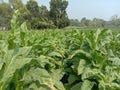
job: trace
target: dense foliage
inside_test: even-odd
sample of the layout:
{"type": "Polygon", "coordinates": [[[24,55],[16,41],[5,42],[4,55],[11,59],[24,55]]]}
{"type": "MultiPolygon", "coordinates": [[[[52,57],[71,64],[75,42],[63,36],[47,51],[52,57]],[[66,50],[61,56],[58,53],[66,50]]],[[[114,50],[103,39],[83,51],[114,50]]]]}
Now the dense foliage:
{"type": "Polygon", "coordinates": [[[58,29],[59,28],[63,28],[69,25],[69,20],[67,14],[66,9],[68,5],[68,1],[66,0],[51,0],[50,3],[50,17],[58,29]]]}
{"type": "Polygon", "coordinates": [[[94,31],[90,31],[72,30],[59,30],[37,31],[28,31],[26,25],[26,23],[21,24],[21,26],[19,26],[18,15],[18,11],[16,11],[11,22],[11,32],[1,32],[0,35],[0,90],[120,90],[120,34],[112,32],[111,30],[106,29],[94,31]]]}
{"type": "Polygon", "coordinates": [[[62,0],[52,0],[48,1],[50,2],[50,7],[51,7],[49,11],[46,6],[43,5],[39,6],[41,4],[38,4],[37,0],[28,0],[26,4],[25,5],[22,1],[24,0],[8,0],[8,2],[3,2],[6,0],[2,0],[1,2],[0,0],[0,30],[10,30],[11,26],[10,28],[10,22],[12,15],[15,10],[19,10],[19,11],[21,14],[19,18],[19,19],[22,24],[25,20],[29,29],[42,29],[59,28],[63,28],[69,25],[69,20],[67,14],[66,9],[68,5],[68,1],[62,0]]]}
{"type": "Polygon", "coordinates": [[[80,21],[77,19],[70,19],[70,26],[79,27],[85,28],[85,27],[89,28],[87,27],[91,28],[90,27],[98,28],[103,27],[116,28],[116,27],[119,28],[120,26],[120,17],[117,15],[113,15],[108,22],[108,19],[107,21],[103,19],[97,18],[93,18],[92,20],[90,19],[85,18],[87,17],[83,17],[80,21]]]}

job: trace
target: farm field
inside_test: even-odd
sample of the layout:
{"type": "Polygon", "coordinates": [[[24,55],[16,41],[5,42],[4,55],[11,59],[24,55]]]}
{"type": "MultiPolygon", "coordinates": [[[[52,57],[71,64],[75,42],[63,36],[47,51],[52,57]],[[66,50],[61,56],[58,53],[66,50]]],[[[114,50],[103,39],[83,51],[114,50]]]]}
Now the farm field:
{"type": "Polygon", "coordinates": [[[9,32],[11,31],[4,32],[0,32],[0,76],[1,74],[0,81],[0,90],[56,90],[81,90],[95,90],[119,90],[120,88],[120,35],[119,33],[115,33],[110,30],[105,29],[101,30],[91,31],[85,31],[77,29],[67,30],[54,30],[32,31],[28,31],[26,28],[25,23],[17,30],[19,31],[9,32]]]}
{"type": "Polygon", "coordinates": [[[89,30],[72,29],[66,30],[68,29],[58,30],[42,30],[40,31],[28,30],[25,22],[20,26],[16,24],[18,22],[16,14],[11,22],[11,27],[12,27],[11,31],[1,31],[0,34],[0,90],[120,90],[120,33],[116,32],[112,30],[107,29],[89,30]]]}
{"type": "Polygon", "coordinates": [[[26,0],[0,0],[0,90],[120,90],[120,9],[120,0],[86,0],[26,0]]]}

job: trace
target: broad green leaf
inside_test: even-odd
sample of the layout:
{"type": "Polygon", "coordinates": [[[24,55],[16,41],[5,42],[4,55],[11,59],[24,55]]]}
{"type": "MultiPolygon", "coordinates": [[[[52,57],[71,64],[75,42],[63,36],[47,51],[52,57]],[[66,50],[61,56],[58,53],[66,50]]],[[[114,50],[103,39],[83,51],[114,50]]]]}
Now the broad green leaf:
{"type": "Polygon", "coordinates": [[[69,56],[70,59],[77,55],[77,54],[81,54],[88,58],[90,58],[90,54],[82,50],[75,50],[77,51],[73,51],[72,53],[73,54],[69,56]]]}
{"type": "Polygon", "coordinates": [[[25,22],[21,24],[21,32],[25,32],[27,35],[27,27],[26,22],[25,22]]]}
{"type": "Polygon", "coordinates": [[[11,22],[11,33],[13,37],[16,37],[17,33],[19,33],[20,30],[18,18],[20,14],[18,10],[17,9],[13,15],[11,22]]]}
{"type": "Polygon", "coordinates": [[[16,48],[14,51],[13,56],[14,57],[18,57],[18,56],[22,58],[25,57],[29,56],[27,55],[31,53],[30,52],[32,48],[31,46],[29,47],[16,48]]]}
{"type": "Polygon", "coordinates": [[[70,85],[74,83],[76,81],[80,80],[80,77],[79,76],[70,74],[70,76],[68,78],[68,82],[70,85]]]}
{"type": "Polygon", "coordinates": [[[27,41],[28,39],[26,38],[26,34],[27,36],[28,34],[27,30],[28,32],[26,22],[24,22],[21,26],[20,34],[21,42],[21,43],[24,47],[27,43],[27,41]],[[26,39],[26,40],[25,41],[25,39],[26,39]]]}
{"type": "Polygon", "coordinates": [[[114,57],[116,58],[111,58],[108,60],[112,61],[112,65],[119,66],[120,66],[120,58],[114,57]]]}
{"type": "Polygon", "coordinates": [[[91,69],[88,67],[86,67],[83,73],[81,78],[83,81],[87,79],[89,79],[93,80],[91,79],[96,80],[99,82],[100,80],[105,81],[106,81],[106,77],[105,76],[102,72],[101,73],[99,69],[91,69]]]}
{"type": "Polygon", "coordinates": [[[86,66],[86,61],[84,59],[80,59],[80,61],[78,67],[78,75],[80,75],[84,72],[85,64],[86,66]]]}
{"type": "Polygon", "coordinates": [[[55,89],[51,89],[45,85],[39,85],[38,87],[37,83],[33,82],[28,86],[23,89],[26,90],[57,90],[55,89]]]}
{"type": "Polygon", "coordinates": [[[105,60],[106,62],[106,57],[102,55],[103,54],[99,51],[93,51],[92,53],[91,51],[92,60],[91,61],[94,67],[102,68],[104,64],[105,60]]]}
{"type": "MultiPolygon", "coordinates": [[[[49,88],[49,90],[54,90],[56,88],[54,87],[54,83],[50,75],[45,69],[37,68],[36,69],[32,69],[24,74],[23,79],[21,81],[24,81],[24,82],[29,84],[30,82],[39,81],[39,83],[40,85],[45,85],[46,87],[44,88],[43,90],[47,90],[47,89],[45,89],[45,88],[49,88]]],[[[42,90],[42,89],[39,89],[42,90]]],[[[41,87],[40,87],[41,88],[41,87]]]]}
{"type": "Polygon", "coordinates": [[[94,50],[99,50],[98,44],[100,40],[103,35],[108,29],[105,29],[101,30],[99,28],[96,32],[95,34],[94,32],[94,43],[92,45],[94,46],[94,50]]]}
{"type": "Polygon", "coordinates": [[[109,29],[104,29],[102,30],[98,29],[94,35],[95,37],[95,42],[98,43],[103,34],[109,29]]]}
{"type": "Polygon", "coordinates": [[[5,70],[2,78],[0,82],[2,86],[1,87],[3,88],[10,83],[11,79],[12,79],[14,74],[16,70],[21,69],[24,65],[29,63],[32,59],[30,58],[24,58],[20,59],[15,59],[11,60],[11,61],[8,66],[7,66],[5,70]]]}
{"type": "Polygon", "coordinates": [[[5,62],[5,66],[6,64],[5,68],[4,73],[0,81],[0,87],[4,88],[3,89],[7,87],[7,86],[10,82],[13,77],[13,76],[16,71],[17,70],[22,68],[27,64],[31,62],[32,58],[28,58],[27,56],[29,52],[31,49],[31,47],[26,47],[22,48],[19,49],[17,48],[13,51],[14,50],[9,50],[6,54],[4,58],[5,62]]]}
{"type": "Polygon", "coordinates": [[[99,88],[98,86],[99,90],[119,90],[120,89],[120,85],[116,83],[112,82],[114,83],[105,83],[102,81],[99,82],[99,88]]]}
{"type": "Polygon", "coordinates": [[[92,88],[95,83],[87,80],[86,80],[82,83],[81,88],[80,90],[92,90],[92,88]]]}
{"type": "Polygon", "coordinates": [[[3,59],[5,55],[7,52],[7,45],[4,40],[0,40],[0,70],[1,70],[3,65],[5,61],[3,59]]]}
{"type": "Polygon", "coordinates": [[[0,70],[1,70],[4,63],[5,62],[1,59],[3,58],[0,58],[0,70]]]}
{"type": "Polygon", "coordinates": [[[57,89],[58,90],[65,90],[64,86],[60,80],[61,80],[64,74],[60,69],[55,70],[52,74],[51,72],[51,76],[53,80],[54,84],[57,89]]]}
{"type": "Polygon", "coordinates": [[[72,86],[70,90],[81,90],[81,87],[82,83],[80,83],[82,82],[78,83],[73,86],[72,86]]]}
{"type": "Polygon", "coordinates": [[[58,52],[54,52],[56,51],[52,52],[49,54],[47,55],[52,56],[62,57],[62,55],[58,52]]]}

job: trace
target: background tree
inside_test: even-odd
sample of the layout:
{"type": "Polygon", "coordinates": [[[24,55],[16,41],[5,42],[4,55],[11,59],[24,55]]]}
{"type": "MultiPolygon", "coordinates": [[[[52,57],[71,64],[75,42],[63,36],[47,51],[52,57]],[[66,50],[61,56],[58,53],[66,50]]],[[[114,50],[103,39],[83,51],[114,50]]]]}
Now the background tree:
{"type": "Polygon", "coordinates": [[[24,4],[23,4],[22,0],[9,0],[9,3],[11,7],[13,10],[13,11],[18,10],[19,10],[20,14],[21,12],[20,21],[21,23],[25,21],[29,13],[28,10],[24,4]]]}
{"type": "Polygon", "coordinates": [[[12,9],[11,9],[9,4],[4,2],[1,2],[0,5],[0,29],[6,29],[6,30],[10,29],[10,22],[12,15],[12,9]]]}
{"type": "Polygon", "coordinates": [[[38,17],[39,15],[39,8],[38,3],[34,0],[29,0],[26,5],[26,6],[29,11],[31,15],[31,17],[38,17]]]}
{"type": "Polygon", "coordinates": [[[80,25],[80,21],[77,19],[70,19],[70,26],[74,26],[79,27],[80,25]]]}
{"type": "Polygon", "coordinates": [[[113,15],[110,20],[111,26],[119,27],[120,25],[120,19],[118,15],[113,15]]]}
{"type": "Polygon", "coordinates": [[[29,19],[28,17],[29,25],[30,25],[29,28],[31,26],[32,29],[43,29],[50,28],[54,27],[54,26],[50,19],[49,12],[46,6],[42,5],[43,6],[39,6],[37,2],[34,0],[29,0],[26,5],[27,8],[29,12],[29,17],[28,15],[29,19]]]}
{"type": "Polygon", "coordinates": [[[50,17],[49,16],[49,12],[46,6],[43,5],[39,7],[39,16],[42,21],[48,21],[50,17]]]}
{"type": "Polygon", "coordinates": [[[0,0],[0,29],[10,29],[10,23],[12,15],[15,10],[20,10],[18,11],[22,14],[21,15],[19,18],[20,24],[25,21],[26,22],[29,29],[42,29],[55,28],[55,27],[59,28],[63,28],[69,25],[70,23],[70,26],[80,27],[84,28],[89,27],[97,28],[102,27],[120,27],[120,17],[117,15],[112,16],[110,20],[108,21],[102,20],[104,19],[95,18],[92,20],[90,20],[85,17],[82,18],[81,21],[77,20],[78,19],[73,19],[69,20],[66,10],[66,9],[68,5],[68,1],[64,0],[50,0],[50,10],[48,10],[46,6],[43,5],[39,6],[37,0],[28,0],[27,4],[25,6],[22,1],[24,0],[7,0],[10,2],[3,2],[6,0],[0,0]]]}
{"type": "Polygon", "coordinates": [[[66,11],[66,9],[68,5],[68,1],[64,0],[51,0],[50,3],[50,17],[51,19],[54,23],[57,28],[61,28],[65,27],[69,25],[69,21],[66,11]]]}
{"type": "Polygon", "coordinates": [[[39,18],[39,8],[38,3],[34,0],[29,0],[26,5],[27,8],[29,12],[29,14],[28,18],[29,16],[28,20],[30,23],[29,22],[30,26],[28,27],[32,27],[30,28],[35,29],[37,27],[36,24],[37,22],[38,24],[39,18]]]}
{"type": "Polygon", "coordinates": [[[37,26],[38,26],[38,29],[43,29],[50,28],[54,28],[55,27],[52,21],[53,20],[50,20],[49,12],[46,6],[42,5],[40,6],[39,7],[39,17],[40,19],[37,26]]]}
{"type": "Polygon", "coordinates": [[[93,18],[92,23],[93,27],[98,27],[96,28],[100,27],[104,27],[105,25],[105,20],[96,18],[93,18]]]}
{"type": "Polygon", "coordinates": [[[84,16],[81,20],[81,22],[80,22],[83,27],[88,27],[90,23],[90,20],[85,17],[84,16]]]}

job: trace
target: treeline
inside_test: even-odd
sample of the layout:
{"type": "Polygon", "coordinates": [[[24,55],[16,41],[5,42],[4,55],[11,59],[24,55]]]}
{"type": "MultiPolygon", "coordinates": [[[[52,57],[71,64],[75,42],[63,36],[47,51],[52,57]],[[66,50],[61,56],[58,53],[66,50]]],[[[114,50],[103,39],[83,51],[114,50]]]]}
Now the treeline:
{"type": "Polygon", "coordinates": [[[12,16],[15,10],[19,10],[20,14],[19,20],[20,22],[21,23],[25,21],[26,22],[29,29],[39,29],[56,28],[63,28],[69,25],[70,24],[68,16],[66,12],[66,9],[68,5],[68,1],[64,0],[50,0],[50,10],[48,10],[46,6],[43,5],[39,6],[37,1],[35,0],[30,0],[26,2],[28,3],[24,4],[23,4],[22,0],[9,0],[8,2],[4,2],[4,0],[0,0],[0,29],[9,30],[10,28],[10,24],[12,16]]]}
{"type": "Polygon", "coordinates": [[[105,19],[93,18],[92,20],[88,19],[85,17],[84,16],[81,20],[75,19],[70,19],[70,26],[75,27],[84,27],[82,28],[89,27],[93,27],[97,28],[101,27],[105,28],[103,27],[120,27],[120,17],[117,15],[113,15],[110,19],[109,21],[103,20],[105,19]]]}

